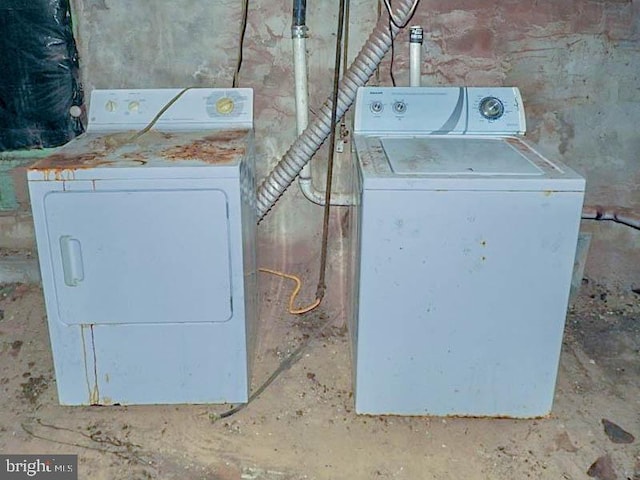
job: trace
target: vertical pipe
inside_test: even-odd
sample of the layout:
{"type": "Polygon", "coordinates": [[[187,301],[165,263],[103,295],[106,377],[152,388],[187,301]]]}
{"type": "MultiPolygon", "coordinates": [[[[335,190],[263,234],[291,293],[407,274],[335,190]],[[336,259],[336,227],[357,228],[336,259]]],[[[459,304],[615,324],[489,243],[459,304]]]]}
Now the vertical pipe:
{"type": "Polygon", "coordinates": [[[293,11],[292,28],[298,26],[306,26],[306,0],[293,0],[293,11]]]}
{"type": "Polygon", "coordinates": [[[423,36],[423,29],[419,26],[412,26],[410,30],[410,86],[421,86],[421,63],[423,36]]]}
{"type": "Polygon", "coordinates": [[[306,55],[306,41],[308,29],[306,25],[306,0],[293,0],[293,7],[291,32],[293,43],[294,65],[295,93],[297,134],[300,135],[308,125],[308,85],[306,55]]]}
{"type": "MultiPolygon", "coordinates": [[[[308,74],[306,48],[306,40],[308,32],[308,28],[306,25],[306,0],[293,0],[293,5],[292,26],[291,30],[293,45],[295,94],[296,116],[296,127],[298,137],[305,130],[308,124],[308,74]]],[[[298,179],[300,187],[304,195],[312,201],[318,203],[323,199],[314,194],[311,173],[311,164],[307,163],[302,169],[298,179]]]]}
{"type": "MultiPolygon", "coordinates": [[[[293,0],[293,6],[292,29],[291,30],[293,45],[296,118],[296,127],[298,137],[305,130],[308,124],[308,74],[306,48],[306,40],[308,32],[308,28],[306,25],[306,0],[293,0]]],[[[301,190],[307,199],[320,204],[323,198],[316,194],[313,188],[311,168],[311,164],[307,163],[302,169],[298,179],[301,190]]]]}
{"type": "MultiPolygon", "coordinates": [[[[301,135],[308,125],[308,74],[306,48],[306,39],[308,35],[308,28],[305,24],[306,0],[294,0],[292,24],[292,32],[294,67],[295,97],[296,111],[296,122],[297,134],[301,135]]],[[[299,174],[298,183],[302,193],[310,201],[319,205],[326,205],[325,192],[319,190],[314,187],[310,161],[304,165],[299,174]]],[[[333,193],[332,205],[342,206],[351,205],[352,201],[351,195],[333,193]]],[[[345,14],[349,11],[347,7],[345,14]]]]}
{"type": "Polygon", "coordinates": [[[301,26],[294,26],[292,32],[294,63],[295,94],[296,110],[296,120],[297,134],[300,135],[308,125],[308,85],[306,55],[306,37],[307,27],[303,25],[301,26]]]}
{"type": "Polygon", "coordinates": [[[309,30],[306,25],[307,21],[307,0],[293,0],[293,14],[291,20],[291,37],[293,40],[293,65],[295,81],[296,97],[296,125],[298,136],[303,132],[309,122],[309,102],[307,70],[307,33],[309,30]]]}

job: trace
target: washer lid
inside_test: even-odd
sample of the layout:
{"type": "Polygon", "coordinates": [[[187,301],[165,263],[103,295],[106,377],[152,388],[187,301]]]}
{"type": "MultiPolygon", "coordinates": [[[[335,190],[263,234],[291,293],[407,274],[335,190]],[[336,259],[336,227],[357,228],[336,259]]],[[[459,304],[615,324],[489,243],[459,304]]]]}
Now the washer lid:
{"type": "Polygon", "coordinates": [[[497,138],[466,138],[462,139],[442,138],[382,138],[381,142],[393,172],[402,175],[418,175],[513,176],[539,176],[545,174],[542,170],[509,143],[497,138]]]}
{"type": "Polygon", "coordinates": [[[550,161],[517,137],[431,135],[418,137],[409,135],[401,136],[372,136],[355,134],[354,139],[356,157],[361,175],[363,189],[399,190],[516,191],[584,191],[585,181],[581,176],[559,161],[550,161]]]}

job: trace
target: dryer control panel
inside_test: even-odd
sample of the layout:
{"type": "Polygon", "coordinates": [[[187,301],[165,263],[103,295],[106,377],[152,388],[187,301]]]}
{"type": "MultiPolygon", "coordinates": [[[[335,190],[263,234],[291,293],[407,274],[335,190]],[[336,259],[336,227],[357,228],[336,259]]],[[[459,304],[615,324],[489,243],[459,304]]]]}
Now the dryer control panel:
{"type": "Polygon", "coordinates": [[[253,89],[243,88],[220,89],[216,88],[189,88],[187,89],[123,89],[93,90],[91,98],[87,130],[91,132],[133,130],[143,128],[153,121],[156,116],[162,112],[154,126],[162,130],[179,131],[217,129],[251,128],[253,120],[253,89]]]}
{"type": "Polygon", "coordinates": [[[396,133],[404,136],[432,134],[443,135],[523,135],[526,130],[526,123],[523,102],[518,88],[512,87],[363,87],[358,90],[355,114],[355,133],[375,135],[388,135],[396,133]]]}

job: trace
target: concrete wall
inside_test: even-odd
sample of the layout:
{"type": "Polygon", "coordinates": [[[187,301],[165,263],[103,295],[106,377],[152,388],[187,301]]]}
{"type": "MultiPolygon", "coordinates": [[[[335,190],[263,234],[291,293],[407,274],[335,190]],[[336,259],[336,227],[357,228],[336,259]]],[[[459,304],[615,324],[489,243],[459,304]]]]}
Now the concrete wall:
{"type": "MultiPolygon", "coordinates": [[[[635,127],[640,123],[640,95],[638,79],[640,61],[638,4],[629,1],[557,0],[529,2],[510,0],[422,0],[412,22],[424,26],[426,34],[423,80],[424,85],[517,85],[522,89],[529,123],[529,137],[544,153],[566,162],[588,177],[588,202],[624,205],[640,209],[640,163],[637,158],[640,139],[635,127]]],[[[85,89],[127,87],[230,86],[237,55],[241,5],[240,0],[149,2],[130,0],[74,0],[74,15],[85,89]]],[[[288,148],[295,135],[290,32],[290,0],[251,0],[240,86],[254,87],[256,99],[256,123],[260,171],[263,175],[288,148]]],[[[304,201],[294,185],[261,228],[263,248],[278,252],[283,263],[315,276],[321,209],[304,201]]],[[[587,273],[605,281],[639,285],[640,279],[640,234],[624,227],[609,225],[584,227],[595,232],[587,273]]],[[[309,1],[308,9],[311,92],[311,109],[318,108],[330,90],[338,2],[309,1]]],[[[372,28],[377,14],[376,0],[351,1],[350,57],[354,55],[372,28]]],[[[406,33],[396,43],[395,73],[399,83],[407,84],[408,49],[406,33]]],[[[389,84],[389,63],[387,58],[379,72],[380,83],[389,84]]],[[[319,153],[316,168],[320,172],[327,149],[319,153]]],[[[337,211],[334,226],[342,225],[343,212],[337,211]]]]}

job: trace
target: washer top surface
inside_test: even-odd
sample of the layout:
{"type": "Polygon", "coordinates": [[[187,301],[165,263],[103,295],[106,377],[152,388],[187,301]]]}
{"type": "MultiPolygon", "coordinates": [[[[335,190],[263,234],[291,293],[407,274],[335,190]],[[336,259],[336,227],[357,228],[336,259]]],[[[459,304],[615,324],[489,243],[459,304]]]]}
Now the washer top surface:
{"type": "Polygon", "coordinates": [[[386,190],[479,190],[510,191],[584,191],[585,181],[581,176],[561,163],[549,160],[517,137],[457,136],[385,137],[356,135],[354,139],[358,165],[362,176],[364,188],[386,190]]]}
{"type": "Polygon", "coordinates": [[[543,170],[537,166],[509,143],[497,138],[468,138],[456,141],[450,138],[382,138],[381,142],[392,170],[395,174],[414,175],[507,175],[511,176],[530,175],[543,175],[543,170]]]}

